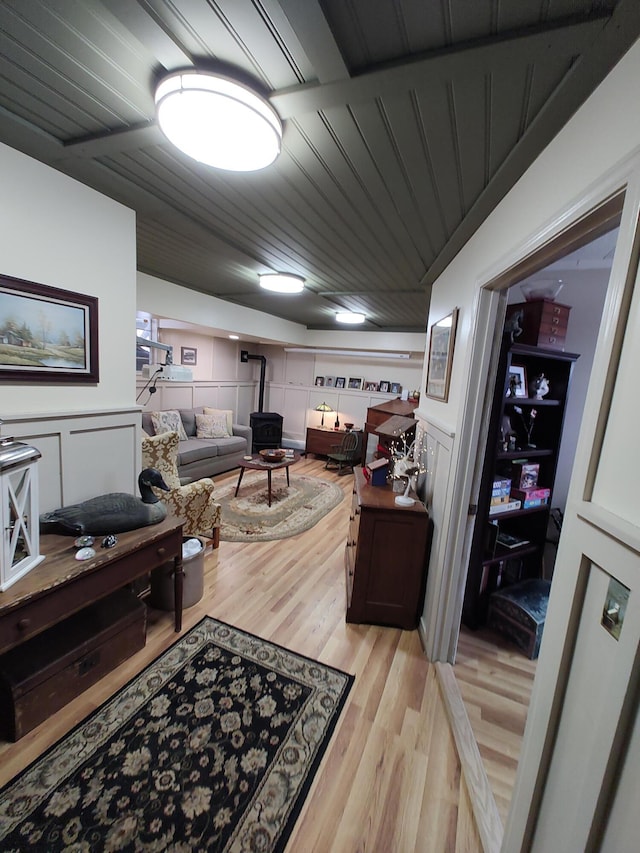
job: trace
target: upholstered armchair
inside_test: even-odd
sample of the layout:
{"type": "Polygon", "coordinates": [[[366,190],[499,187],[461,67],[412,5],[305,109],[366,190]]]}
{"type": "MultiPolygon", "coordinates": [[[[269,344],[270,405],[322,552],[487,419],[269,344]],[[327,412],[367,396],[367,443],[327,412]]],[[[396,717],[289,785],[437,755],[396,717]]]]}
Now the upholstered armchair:
{"type": "Polygon", "coordinates": [[[178,475],[177,456],[179,437],[177,432],[167,432],[152,436],[143,435],[142,444],[142,468],[153,467],[159,470],[170,490],[166,492],[160,489],[154,490],[176,516],[184,520],[183,531],[186,536],[202,536],[213,539],[213,547],[218,548],[221,511],[220,505],[213,498],[214,482],[209,478],[203,478],[182,486],[178,475]]]}

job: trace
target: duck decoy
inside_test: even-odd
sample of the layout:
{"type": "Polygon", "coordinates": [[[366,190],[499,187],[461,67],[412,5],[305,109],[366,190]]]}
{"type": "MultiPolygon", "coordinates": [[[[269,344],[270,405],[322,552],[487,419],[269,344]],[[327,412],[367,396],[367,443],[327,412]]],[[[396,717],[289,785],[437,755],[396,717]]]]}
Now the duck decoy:
{"type": "Polygon", "coordinates": [[[167,507],[153,491],[152,487],[157,487],[166,491],[170,491],[160,472],[154,468],[146,468],[139,474],[138,483],[141,497],[119,492],[100,495],[77,504],[66,506],[50,512],[44,513],[40,516],[40,527],[43,532],[77,535],[86,534],[100,535],[126,531],[158,523],[166,517],[167,507]]]}

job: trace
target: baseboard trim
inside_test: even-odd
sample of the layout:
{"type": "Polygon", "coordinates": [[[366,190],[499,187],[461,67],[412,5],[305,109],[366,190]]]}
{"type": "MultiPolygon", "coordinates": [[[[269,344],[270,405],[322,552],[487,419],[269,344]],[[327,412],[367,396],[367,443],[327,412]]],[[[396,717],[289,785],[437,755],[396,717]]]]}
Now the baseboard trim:
{"type": "Polygon", "coordinates": [[[483,847],[484,853],[500,853],[504,831],[502,823],[488,779],[459,689],[452,666],[448,663],[436,662],[435,667],[439,685],[451,727],[466,783],[478,831],[483,847]]]}

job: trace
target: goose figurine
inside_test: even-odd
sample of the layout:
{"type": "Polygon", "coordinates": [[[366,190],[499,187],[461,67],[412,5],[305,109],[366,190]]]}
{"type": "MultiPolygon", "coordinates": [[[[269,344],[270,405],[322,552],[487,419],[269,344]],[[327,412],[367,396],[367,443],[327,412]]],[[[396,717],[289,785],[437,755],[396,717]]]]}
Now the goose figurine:
{"type": "Polygon", "coordinates": [[[119,492],[100,495],[77,504],[67,506],[40,515],[40,525],[43,532],[77,535],[88,534],[99,535],[126,531],[159,523],[166,517],[167,507],[153,491],[151,487],[157,487],[166,491],[170,491],[160,472],[155,468],[146,468],[139,474],[138,483],[141,497],[119,492]]]}

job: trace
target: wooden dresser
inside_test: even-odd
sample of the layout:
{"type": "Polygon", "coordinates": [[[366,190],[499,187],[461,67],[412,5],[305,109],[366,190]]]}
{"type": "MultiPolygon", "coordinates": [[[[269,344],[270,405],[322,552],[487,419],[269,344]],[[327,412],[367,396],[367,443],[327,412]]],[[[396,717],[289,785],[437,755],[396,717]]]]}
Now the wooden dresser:
{"type": "Polygon", "coordinates": [[[334,445],[340,445],[342,439],[345,434],[345,430],[324,429],[308,427],[306,431],[306,437],[304,455],[311,453],[318,455],[326,455],[331,452],[334,445]]]}
{"type": "Polygon", "coordinates": [[[418,499],[412,507],[397,506],[391,486],[369,486],[360,467],[354,471],[354,484],[349,532],[345,552],[347,606],[346,617],[347,622],[389,625],[407,629],[416,629],[422,610],[426,584],[427,566],[431,536],[431,522],[425,507],[418,499]]]}

